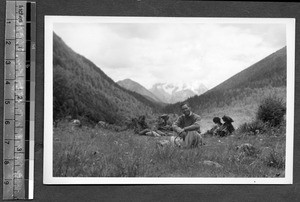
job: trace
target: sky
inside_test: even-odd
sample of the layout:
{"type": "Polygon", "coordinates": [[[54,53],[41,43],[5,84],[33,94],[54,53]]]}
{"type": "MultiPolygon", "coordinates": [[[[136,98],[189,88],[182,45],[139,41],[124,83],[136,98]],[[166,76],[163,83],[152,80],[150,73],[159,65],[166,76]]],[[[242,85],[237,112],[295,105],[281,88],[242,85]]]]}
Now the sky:
{"type": "Polygon", "coordinates": [[[64,42],[76,52],[84,56],[95,64],[116,82],[124,79],[129,78],[139,83],[149,89],[156,83],[167,83],[195,85],[203,84],[210,89],[214,87],[237,73],[250,66],[283,47],[286,46],[286,29],[285,24],[267,23],[186,23],[143,23],[143,21],[130,23],[55,23],[53,27],[54,32],[63,39],[64,42]]]}

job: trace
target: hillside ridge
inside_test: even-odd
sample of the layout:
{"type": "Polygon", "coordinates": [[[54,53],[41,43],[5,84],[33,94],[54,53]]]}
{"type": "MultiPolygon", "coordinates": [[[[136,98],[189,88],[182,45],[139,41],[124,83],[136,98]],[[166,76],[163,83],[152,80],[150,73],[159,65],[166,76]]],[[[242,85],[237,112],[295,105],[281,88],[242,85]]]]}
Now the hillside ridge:
{"type": "Polygon", "coordinates": [[[92,62],[83,56],[75,52],[63,42],[61,38],[54,33],[53,34],[53,93],[54,101],[53,105],[54,119],[60,119],[67,116],[78,117],[84,117],[91,121],[97,122],[100,121],[105,121],[111,123],[122,124],[134,117],[142,115],[152,116],[153,113],[158,107],[154,104],[139,94],[126,90],[117,84],[98,67],[92,62]]]}
{"type": "MultiPolygon", "coordinates": [[[[259,61],[247,68],[236,74],[223,82],[207,92],[208,93],[212,91],[225,90],[239,86],[239,88],[249,86],[249,83],[257,81],[262,80],[266,77],[271,76],[273,76],[275,72],[280,73],[286,74],[286,68],[280,68],[283,67],[285,63],[286,65],[286,46],[273,53],[259,61]],[[269,65],[270,61],[271,62],[276,65],[269,65]]],[[[266,84],[266,83],[259,85],[262,86],[266,84]]],[[[283,82],[279,84],[283,84],[283,82]]],[[[260,86],[255,86],[258,87],[260,86]]]]}
{"type": "Polygon", "coordinates": [[[143,86],[137,82],[132,80],[128,78],[123,80],[117,81],[117,84],[126,89],[140,94],[144,96],[148,99],[153,102],[163,102],[152,93],[143,86]]]}
{"type": "MultiPolygon", "coordinates": [[[[286,90],[286,47],[284,47],[273,53],[231,77],[220,84],[201,95],[192,97],[184,101],[189,103],[194,111],[200,113],[204,113],[205,111],[220,110],[237,108],[238,105],[241,111],[251,111],[260,102],[263,97],[271,95],[279,96],[283,99],[287,98],[284,93],[286,90]]],[[[169,113],[173,112],[180,113],[179,106],[181,102],[169,105],[164,108],[164,112],[169,113]]]]}

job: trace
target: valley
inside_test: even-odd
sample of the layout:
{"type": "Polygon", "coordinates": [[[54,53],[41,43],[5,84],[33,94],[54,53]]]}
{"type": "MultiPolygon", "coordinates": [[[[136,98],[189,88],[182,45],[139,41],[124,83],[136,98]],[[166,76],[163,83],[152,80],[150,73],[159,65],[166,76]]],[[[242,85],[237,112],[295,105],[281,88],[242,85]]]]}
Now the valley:
{"type": "Polygon", "coordinates": [[[97,66],[85,57],[78,54],[66,45],[60,37],[54,33],[53,51],[53,120],[56,124],[53,131],[53,142],[54,176],[59,177],[220,177],[284,177],[286,132],[285,122],[278,126],[274,127],[263,125],[263,129],[253,135],[251,131],[247,131],[247,124],[257,126],[257,113],[259,106],[263,100],[270,97],[286,101],[286,46],[228,79],[217,86],[209,90],[201,84],[192,87],[186,84],[178,85],[166,83],[156,83],[151,89],[147,89],[130,78],[115,82],[97,66]],[[135,135],[132,129],[126,128],[134,118],[145,115],[148,125],[153,126],[158,116],[165,113],[181,115],[180,106],[181,102],[188,102],[193,112],[201,116],[201,133],[203,134],[213,126],[212,118],[216,116],[221,117],[227,114],[234,120],[233,124],[236,130],[232,135],[223,138],[214,136],[202,137],[206,145],[193,149],[180,149],[173,145],[169,137],[151,137],[135,135]],[[124,130],[117,130],[99,127],[99,121],[124,130]],[[254,153],[249,153],[241,149],[243,145],[250,145],[254,153]],[[75,119],[81,121],[81,126],[77,128],[73,127],[71,120],[75,119]],[[161,140],[167,140],[168,144],[164,145],[159,144],[161,140]],[[216,163],[208,165],[207,161],[216,163]]]}

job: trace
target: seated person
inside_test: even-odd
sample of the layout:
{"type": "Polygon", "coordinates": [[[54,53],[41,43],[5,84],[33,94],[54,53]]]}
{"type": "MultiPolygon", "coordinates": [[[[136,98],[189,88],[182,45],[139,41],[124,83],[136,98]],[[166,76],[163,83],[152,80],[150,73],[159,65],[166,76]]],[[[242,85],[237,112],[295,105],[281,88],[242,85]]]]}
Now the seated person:
{"type": "Polygon", "coordinates": [[[222,119],[224,122],[222,131],[224,132],[224,136],[230,135],[234,130],[235,132],[235,129],[233,125],[232,126],[232,122],[234,122],[232,118],[228,116],[224,115],[222,118],[222,119]]]}
{"type": "Polygon", "coordinates": [[[197,147],[202,144],[202,139],[200,133],[200,125],[201,117],[191,111],[190,107],[187,103],[183,103],[181,106],[182,113],[183,113],[173,124],[173,129],[178,135],[178,136],[182,138],[184,143],[183,147],[186,148],[193,148],[197,147]]]}
{"type": "Polygon", "coordinates": [[[215,136],[218,136],[223,137],[229,135],[235,130],[232,124],[232,122],[234,122],[232,118],[228,116],[224,115],[222,118],[222,119],[224,122],[222,125],[221,121],[219,117],[214,117],[213,121],[216,125],[210,130],[209,130],[204,134],[211,134],[215,136]]]}
{"type": "Polygon", "coordinates": [[[145,120],[145,116],[140,116],[139,119],[131,119],[136,123],[132,124],[134,125],[134,130],[135,134],[142,135],[158,137],[160,136],[162,136],[155,131],[152,131],[150,127],[148,125],[145,120]]]}
{"type": "Polygon", "coordinates": [[[223,125],[220,118],[219,117],[215,117],[214,116],[213,121],[215,125],[212,127],[214,128],[212,128],[205,133],[204,135],[214,135],[214,136],[218,135],[218,134],[220,131],[220,129],[222,126],[223,125]]]}
{"type": "Polygon", "coordinates": [[[162,115],[161,115],[158,120],[158,124],[157,122],[155,133],[156,132],[162,136],[171,135],[172,135],[172,124],[169,120],[169,116],[166,114],[162,115]]]}
{"type": "Polygon", "coordinates": [[[136,134],[143,135],[147,135],[145,134],[151,131],[148,125],[145,120],[145,116],[140,116],[138,120],[137,121],[136,128],[135,126],[134,131],[136,134]]]}

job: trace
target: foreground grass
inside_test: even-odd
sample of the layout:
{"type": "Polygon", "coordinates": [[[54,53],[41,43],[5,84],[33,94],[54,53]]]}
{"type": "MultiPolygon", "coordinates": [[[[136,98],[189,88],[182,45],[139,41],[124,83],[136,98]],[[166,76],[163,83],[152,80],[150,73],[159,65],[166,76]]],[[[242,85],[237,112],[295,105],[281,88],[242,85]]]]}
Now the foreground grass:
{"type": "Polygon", "coordinates": [[[169,137],[150,137],[134,135],[132,131],[116,132],[98,128],[84,127],[76,129],[72,129],[67,123],[61,123],[58,127],[54,129],[54,152],[53,156],[54,162],[53,175],[57,177],[284,177],[285,161],[285,127],[273,128],[261,134],[252,135],[238,131],[231,136],[223,138],[213,137],[204,137],[205,145],[195,149],[180,149],[169,144],[162,146],[156,143],[160,140],[167,139],[169,137]],[[239,147],[246,143],[252,144],[253,148],[250,152],[244,151],[239,147]],[[207,165],[203,161],[213,161],[221,166],[207,165]],[[265,150],[269,150],[267,156],[265,150]]]}

